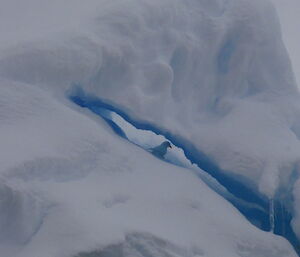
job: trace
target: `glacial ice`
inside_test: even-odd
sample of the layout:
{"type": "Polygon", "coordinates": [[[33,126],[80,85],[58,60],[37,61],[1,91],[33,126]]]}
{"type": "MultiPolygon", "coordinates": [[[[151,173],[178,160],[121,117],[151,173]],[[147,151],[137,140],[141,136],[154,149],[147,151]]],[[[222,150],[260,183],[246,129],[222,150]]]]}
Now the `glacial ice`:
{"type": "Polygon", "coordinates": [[[132,119],[150,124],[185,142],[193,142],[194,152],[201,152],[217,165],[208,166],[213,170],[219,166],[223,178],[237,178],[265,199],[274,203],[274,208],[288,209],[287,217],[293,231],[299,238],[300,210],[298,168],[300,148],[299,141],[299,96],[288,56],[282,41],[276,13],[270,2],[263,0],[117,0],[88,0],[83,3],[79,0],[51,1],[28,0],[20,8],[18,0],[1,0],[3,13],[0,17],[0,131],[1,151],[0,162],[1,190],[0,219],[1,229],[0,252],[7,257],[29,257],[36,256],[51,257],[74,256],[85,252],[90,256],[107,251],[128,248],[138,256],[142,254],[139,247],[149,247],[160,255],[175,255],[224,257],[277,256],[297,256],[286,239],[256,228],[229,203],[210,189],[194,174],[184,169],[158,160],[141,149],[116,136],[105,122],[96,118],[91,112],[71,103],[67,97],[69,88],[75,83],[83,86],[84,91],[127,113],[132,119]]]}

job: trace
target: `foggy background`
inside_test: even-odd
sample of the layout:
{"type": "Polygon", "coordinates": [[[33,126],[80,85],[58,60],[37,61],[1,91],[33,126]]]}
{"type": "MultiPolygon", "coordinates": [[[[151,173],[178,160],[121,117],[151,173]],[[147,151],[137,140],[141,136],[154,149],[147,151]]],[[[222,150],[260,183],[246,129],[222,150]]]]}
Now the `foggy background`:
{"type": "Polygon", "coordinates": [[[300,12],[300,0],[272,0],[276,7],[279,15],[283,34],[283,38],[289,53],[293,67],[294,72],[297,80],[298,87],[300,88],[300,16],[299,18],[300,12]]]}

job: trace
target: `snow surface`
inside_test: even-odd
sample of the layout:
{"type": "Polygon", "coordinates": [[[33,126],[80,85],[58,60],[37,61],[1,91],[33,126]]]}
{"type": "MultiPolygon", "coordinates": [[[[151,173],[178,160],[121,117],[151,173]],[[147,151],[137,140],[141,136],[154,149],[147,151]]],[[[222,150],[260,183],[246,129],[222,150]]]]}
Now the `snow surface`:
{"type": "MultiPolygon", "coordinates": [[[[83,3],[79,0],[47,1],[29,0],[23,3],[15,0],[1,0],[0,31],[0,137],[1,141],[0,172],[1,176],[0,191],[0,252],[7,257],[52,257],[75,256],[80,253],[111,249],[130,248],[132,252],[139,245],[160,253],[154,256],[165,256],[166,249],[170,249],[172,256],[250,257],[255,256],[297,256],[286,239],[256,229],[230,204],[211,190],[196,176],[184,169],[160,161],[141,149],[117,137],[104,122],[95,118],[90,112],[75,106],[66,99],[66,93],[73,83],[81,84],[86,91],[124,109],[138,120],[145,120],[192,142],[232,175],[241,175],[250,183],[254,183],[260,192],[273,199],[279,187],[284,188],[293,170],[298,169],[300,149],[299,97],[290,62],[281,38],[277,17],[273,7],[265,0],[140,0],[104,1],[88,0],[83,3]]],[[[293,189],[295,218],[293,222],[294,231],[300,236],[299,179],[293,189]]]]}

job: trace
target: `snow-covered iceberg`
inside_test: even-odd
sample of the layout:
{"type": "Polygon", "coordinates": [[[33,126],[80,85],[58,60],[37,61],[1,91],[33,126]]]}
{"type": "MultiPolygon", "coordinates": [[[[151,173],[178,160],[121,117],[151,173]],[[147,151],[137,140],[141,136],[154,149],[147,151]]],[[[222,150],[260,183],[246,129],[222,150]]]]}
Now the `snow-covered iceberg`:
{"type": "Polygon", "coordinates": [[[298,168],[300,153],[300,119],[299,96],[281,35],[276,14],[271,4],[263,0],[151,0],[81,1],[77,0],[55,1],[28,0],[21,8],[16,8],[17,0],[2,0],[4,13],[0,18],[0,32],[3,36],[0,42],[0,135],[1,141],[0,226],[0,251],[6,256],[38,256],[49,257],[76,256],[219,256],[297,256],[292,247],[284,238],[256,228],[231,204],[212,190],[195,175],[185,169],[160,161],[138,147],[115,135],[103,120],[70,101],[70,89],[74,83],[81,85],[85,92],[121,110],[135,121],[156,128],[163,133],[172,135],[183,149],[190,149],[192,142],[193,152],[202,153],[218,167],[220,173],[245,185],[276,207],[277,202],[286,212],[294,234],[300,237],[300,206],[298,168]]]}

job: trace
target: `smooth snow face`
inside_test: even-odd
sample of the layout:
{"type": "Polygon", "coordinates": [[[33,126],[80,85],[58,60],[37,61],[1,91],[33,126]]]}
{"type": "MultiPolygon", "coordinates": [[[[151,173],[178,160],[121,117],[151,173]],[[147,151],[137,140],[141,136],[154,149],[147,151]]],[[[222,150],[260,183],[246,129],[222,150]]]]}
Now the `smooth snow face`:
{"type": "MultiPolygon", "coordinates": [[[[294,192],[296,217],[293,221],[295,230],[299,228],[298,179],[292,191],[286,186],[299,161],[300,145],[299,98],[288,58],[281,39],[277,18],[272,7],[264,0],[163,0],[70,1],[47,1],[29,0],[21,7],[15,8],[17,1],[1,0],[0,57],[1,97],[1,143],[3,147],[0,171],[9,187],[5,192],[25,190],[29,192],[27,202],[36,201],[31,191],[45,194],[45,205],[34,205],[38,216],[53,206],[41,226],[32,219],[19,242],[28,239],[25,249],[20,250],[20,256],[61,256],[104,247],[124,240],[124,235],[136,230],[145,231],[157,237],[188,248],[193,244],[200,245],[207,256],[238,256],[240,251],[246,256],[294,256],[284,240],[255,230],[230,207],[215,211],[215,206],[227,205],[191,175],[174,175],[174,170],[181,174],[182,170],[161,163],[113,136],[102,122],[97,123],[68,107],[65,93],[73,83],[81,83],[86,91],[119,106],[138,120],[145,120],[186,140],[193,142],[197,150],[201,149],[223,169],[242,176],[256,185],[261,193],[272,199],[281,188],[294,192]],[[204,208],[197,214],[185,207],[186,200],[201,195],[204,208]],[[152,194],[151,185],[158,187],[157,194],[152,194]],[[139,196],[127,206],[126,199],[133,199],[135,195],[139,196]],[[221,242],[217,248],[209,242],[221,242]],[[124,223],[124,217],[131,218],[129,222],[124,223]],[[239,227],[239,231],[231,231],[235,227],[239,227]],[[148,213],[158,208],[157,213],[148,213]],[[140,194],[146,188],[147,193],[140,194]]],[[[5,251],[15,252],[18,244],[12,236],[11,242],[4,245],[5,251]]],[[[18,205],[11,210],[20,210],[26,216],[28,208],[18,205]]]]}

